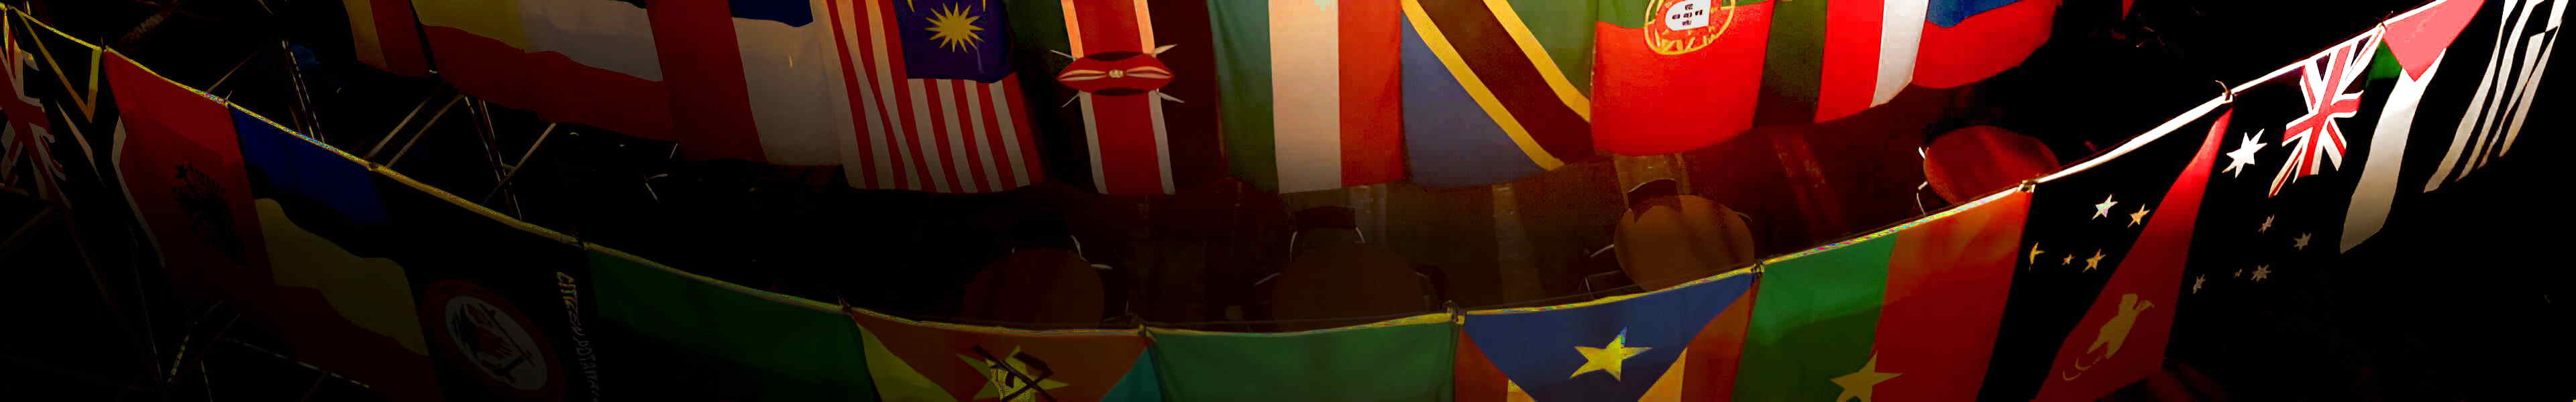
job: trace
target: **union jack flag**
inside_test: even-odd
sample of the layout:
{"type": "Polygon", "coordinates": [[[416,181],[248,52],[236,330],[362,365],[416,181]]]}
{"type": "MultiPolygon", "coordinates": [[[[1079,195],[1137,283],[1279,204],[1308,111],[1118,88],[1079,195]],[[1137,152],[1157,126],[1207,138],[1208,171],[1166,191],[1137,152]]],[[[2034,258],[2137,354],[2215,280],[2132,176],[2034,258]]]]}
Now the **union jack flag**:
{"type": "Polygon", "coordinates": [[[2361,105],[2362,89],[2354,88],[2377,50],[2379,42],[2374,32],[2346,42],[2321,57],[2306,61],[2298,81],[2308,113],[2290,121],[2283,132],[2283,144],[2292,152],[2271,183],[2267,196],[2277,196],[2285,185],[2299,178],[2319,174],[2330,165],[2339,167],[2348,144],[2336,119],[2353,117],[2361,105]]]}

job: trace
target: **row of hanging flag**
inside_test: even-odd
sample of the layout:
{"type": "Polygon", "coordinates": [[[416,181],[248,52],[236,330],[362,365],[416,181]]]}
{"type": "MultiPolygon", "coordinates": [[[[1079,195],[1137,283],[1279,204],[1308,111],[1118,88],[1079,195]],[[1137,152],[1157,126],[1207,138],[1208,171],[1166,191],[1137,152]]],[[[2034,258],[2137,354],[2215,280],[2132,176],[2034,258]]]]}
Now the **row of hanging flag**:
{"type": "Polygon", "coordinates": [[[1871,400],[1882,394],[1941,400],[2084,400],[2101,396],[2155,372],[2166,356],[2215,352],[2236,304],[2266,286],[2311,281],[2408,204],[2508,153],[2524,125],[2568,7],[2566,0],[2438,0],[2243,85],[2099,156],[2028,184],[1887,229],[1664,290],[1559,306],[1439,313],[1349,327],[1292,333],[1223,333],[1154,327],[1105,330],[1029,330],[926,322],[756,290],[692,274],[512,219],[343,152],[205,93],[171,82],[115,52],[70,39],[14,12],[3,20],[9,181],[70,206],[87,226],[131,222],[145,237],[182,297],[231,302],[296,358],[345,374],[397,400],[547,400],[615,397],[874,400],[1871,400]]]}
{"type": "Polygon", "coordinates": [[[1944,89],[1972,83],[2016,65],[2046,40],[2059,0],[1110,0],[998,1],[994,0],[468,1],[353,0],[346,2],[360,60],[399,73],[426,75],[430,69],[465,93],[554,120],[680,143],[687,157],[843,167],[852,187],[966,193],[1006,190],[1054,177],[1116,195],[1163,195],[1231,173],[1268,190],[1294,193],[1405,180],[1435,186],[1498,184],[1608,154],[1664,155],[1716,144],[1756,125],[1803,124],[1840,118],[1888,101],[1910,85],[1944,89]],[[1042,154],[1059,152],[1078,163],[1050,166],[1042,154]]]}

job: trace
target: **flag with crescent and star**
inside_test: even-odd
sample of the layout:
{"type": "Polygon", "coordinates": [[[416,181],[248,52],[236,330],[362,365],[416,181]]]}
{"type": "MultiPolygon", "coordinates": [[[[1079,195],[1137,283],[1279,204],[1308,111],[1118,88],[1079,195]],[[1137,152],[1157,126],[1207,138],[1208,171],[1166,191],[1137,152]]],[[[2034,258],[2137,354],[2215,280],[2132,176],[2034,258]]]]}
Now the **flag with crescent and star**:
{"type": "Polygon", "coordinates": [[[1924,218],[1832,246],[1773,259],[1767,266],[1760,301],[1754,305],[1734,400],[1751,401],[1802,400],[1871,401],[1883,394],[1891,399],[1970,400],[1975,398],[2018,259],[2024,257],[2017,247],[2030,205],[2030,193],[2009,189],[1924,218]]]}
{"type": "Polygon", "coordinates": [[[1460,400],[1470,400],[1473,395],[1498,395],[1509,401],[1513,389],[1535,401],[1706,400],[1716,392],[1692,393],[1685,389],[1712,379],[1693,375],[1690,361],[1713,360],[1725,364],[1741,344],[1746,294],[1751,291],[1758,273],[1740,270],[1649,293],[1622,296],[1565,306],[1468,312],[1464,320],[1458,372],[1499,372],[1503,381],[1462,374],[1458,378],[1460,400]]]}
{"type": "Polygon", "coordinates": [[[2216,139],[2232,125],[2223,99],[2214,99],[2105,153],[2037,181],[2032,190],[2029,212],[1989,361],[1977,400],[2088,400],[2144,377],[2161,362],[2173,313],[2185,253],[2207,175],[2217,153],[2216,139]]]}
{"type": "Polygon", "coordinates": [[[2442,215],[2439,211],[2405,209],[2410,201],[2430,196],[2413,190],[2436,174],[2427,157],[2438,157],[2453,130],[2463,124],[2476,90],[2484,85],[2480,68],[2488,66],[2489,38],[2462,33],[2496,29],[2498,9],[2474,1],[2444,0],[2395,16],[2386,23],[2284,68],[2281,78],[2258,82],[2236,96],[2236,120],[2223,140],[2220,160],[2211,169],[2201,220],[2194,234],[2174,330],[2172,359],[2220,382],[2249,385],[2229,388],[2238,397],[2257,400],[2316,398],[2309,380],[2363,375],[2335,365],[2316,366],[2318,359],[2346,359],[2348,354],[2332,346],[2303,341],[2326,336],[2329,312],[2317,306],[2334,305],[2334,289],[2349,287],[2334,275],[2370,275],[2349,269],[2341,254],[2359,247],[2411,248],[2407,245],[2364,242],[2395,216],[2442,215]],[[2358,99],[2350,107],[2318,112],[2308,100],[2338,96],[2358,99]],[[2332,142],[2316,143],[2307,138],[2285,139],[2277,134],[2292,129],[2332,142]],[[2346,109],[2330,126],[2311,122],[2313,116],[2346,109]],[[2340,150],[2340,164],[2330,157],[2315,165],[2319,149],[2340,150]],[[2348,63],[2346,77],[2333,74],[2336,63],[2348,63]]]}
{"type": "Polygon", "coordinates": [[[892,401],[1002,401],[1006,402],[1159,401],[1161,392],[1145,338],[1136,329],[1024,330],[915,321],[852,308],[848,313],[862,330],[866,361],[880,397],[892,401]]]}

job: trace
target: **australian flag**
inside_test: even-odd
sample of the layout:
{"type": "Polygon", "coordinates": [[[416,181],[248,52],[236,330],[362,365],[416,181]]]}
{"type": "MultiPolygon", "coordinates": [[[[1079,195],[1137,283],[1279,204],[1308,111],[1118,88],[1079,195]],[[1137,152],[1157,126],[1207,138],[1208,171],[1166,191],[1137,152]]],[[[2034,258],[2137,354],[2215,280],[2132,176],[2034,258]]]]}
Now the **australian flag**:
{"type": "Polygon", "coordinates": [[[911,0],[893,5],[894,17],[900,28],[907,78],[922,79],[962,79],[988,83],[998,81],[1011,73],[1008,57],[1010,37],[999,2],[986,0],[911,0]]]}

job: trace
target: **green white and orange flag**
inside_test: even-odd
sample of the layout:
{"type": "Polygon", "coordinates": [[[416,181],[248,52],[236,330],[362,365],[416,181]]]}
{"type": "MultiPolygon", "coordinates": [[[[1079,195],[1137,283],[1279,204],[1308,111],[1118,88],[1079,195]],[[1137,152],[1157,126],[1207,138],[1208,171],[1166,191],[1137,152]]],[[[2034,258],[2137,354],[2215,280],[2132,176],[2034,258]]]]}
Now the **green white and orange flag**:
{"type": "Polygon", "coordinates": [[[1240,0],[1209,3],[1219,68],[1216,74],[1224,98],[1221,109],[1228,154],[1234,173],[1259,187],[1282,192],[1312,191],[1381,183],[1404,177],[1402,100],[1399,52],[1401,15],[1396,0],[1240,0]]]}
{"type": "Polygon", "coordinates": [[[916,321],[851,308],[849,316],[862,329],[863,349],[879,396],[886,401],[1159,401],[1163,399],[1146,340],[1137,330],[1025,330],[916,321]]]}

